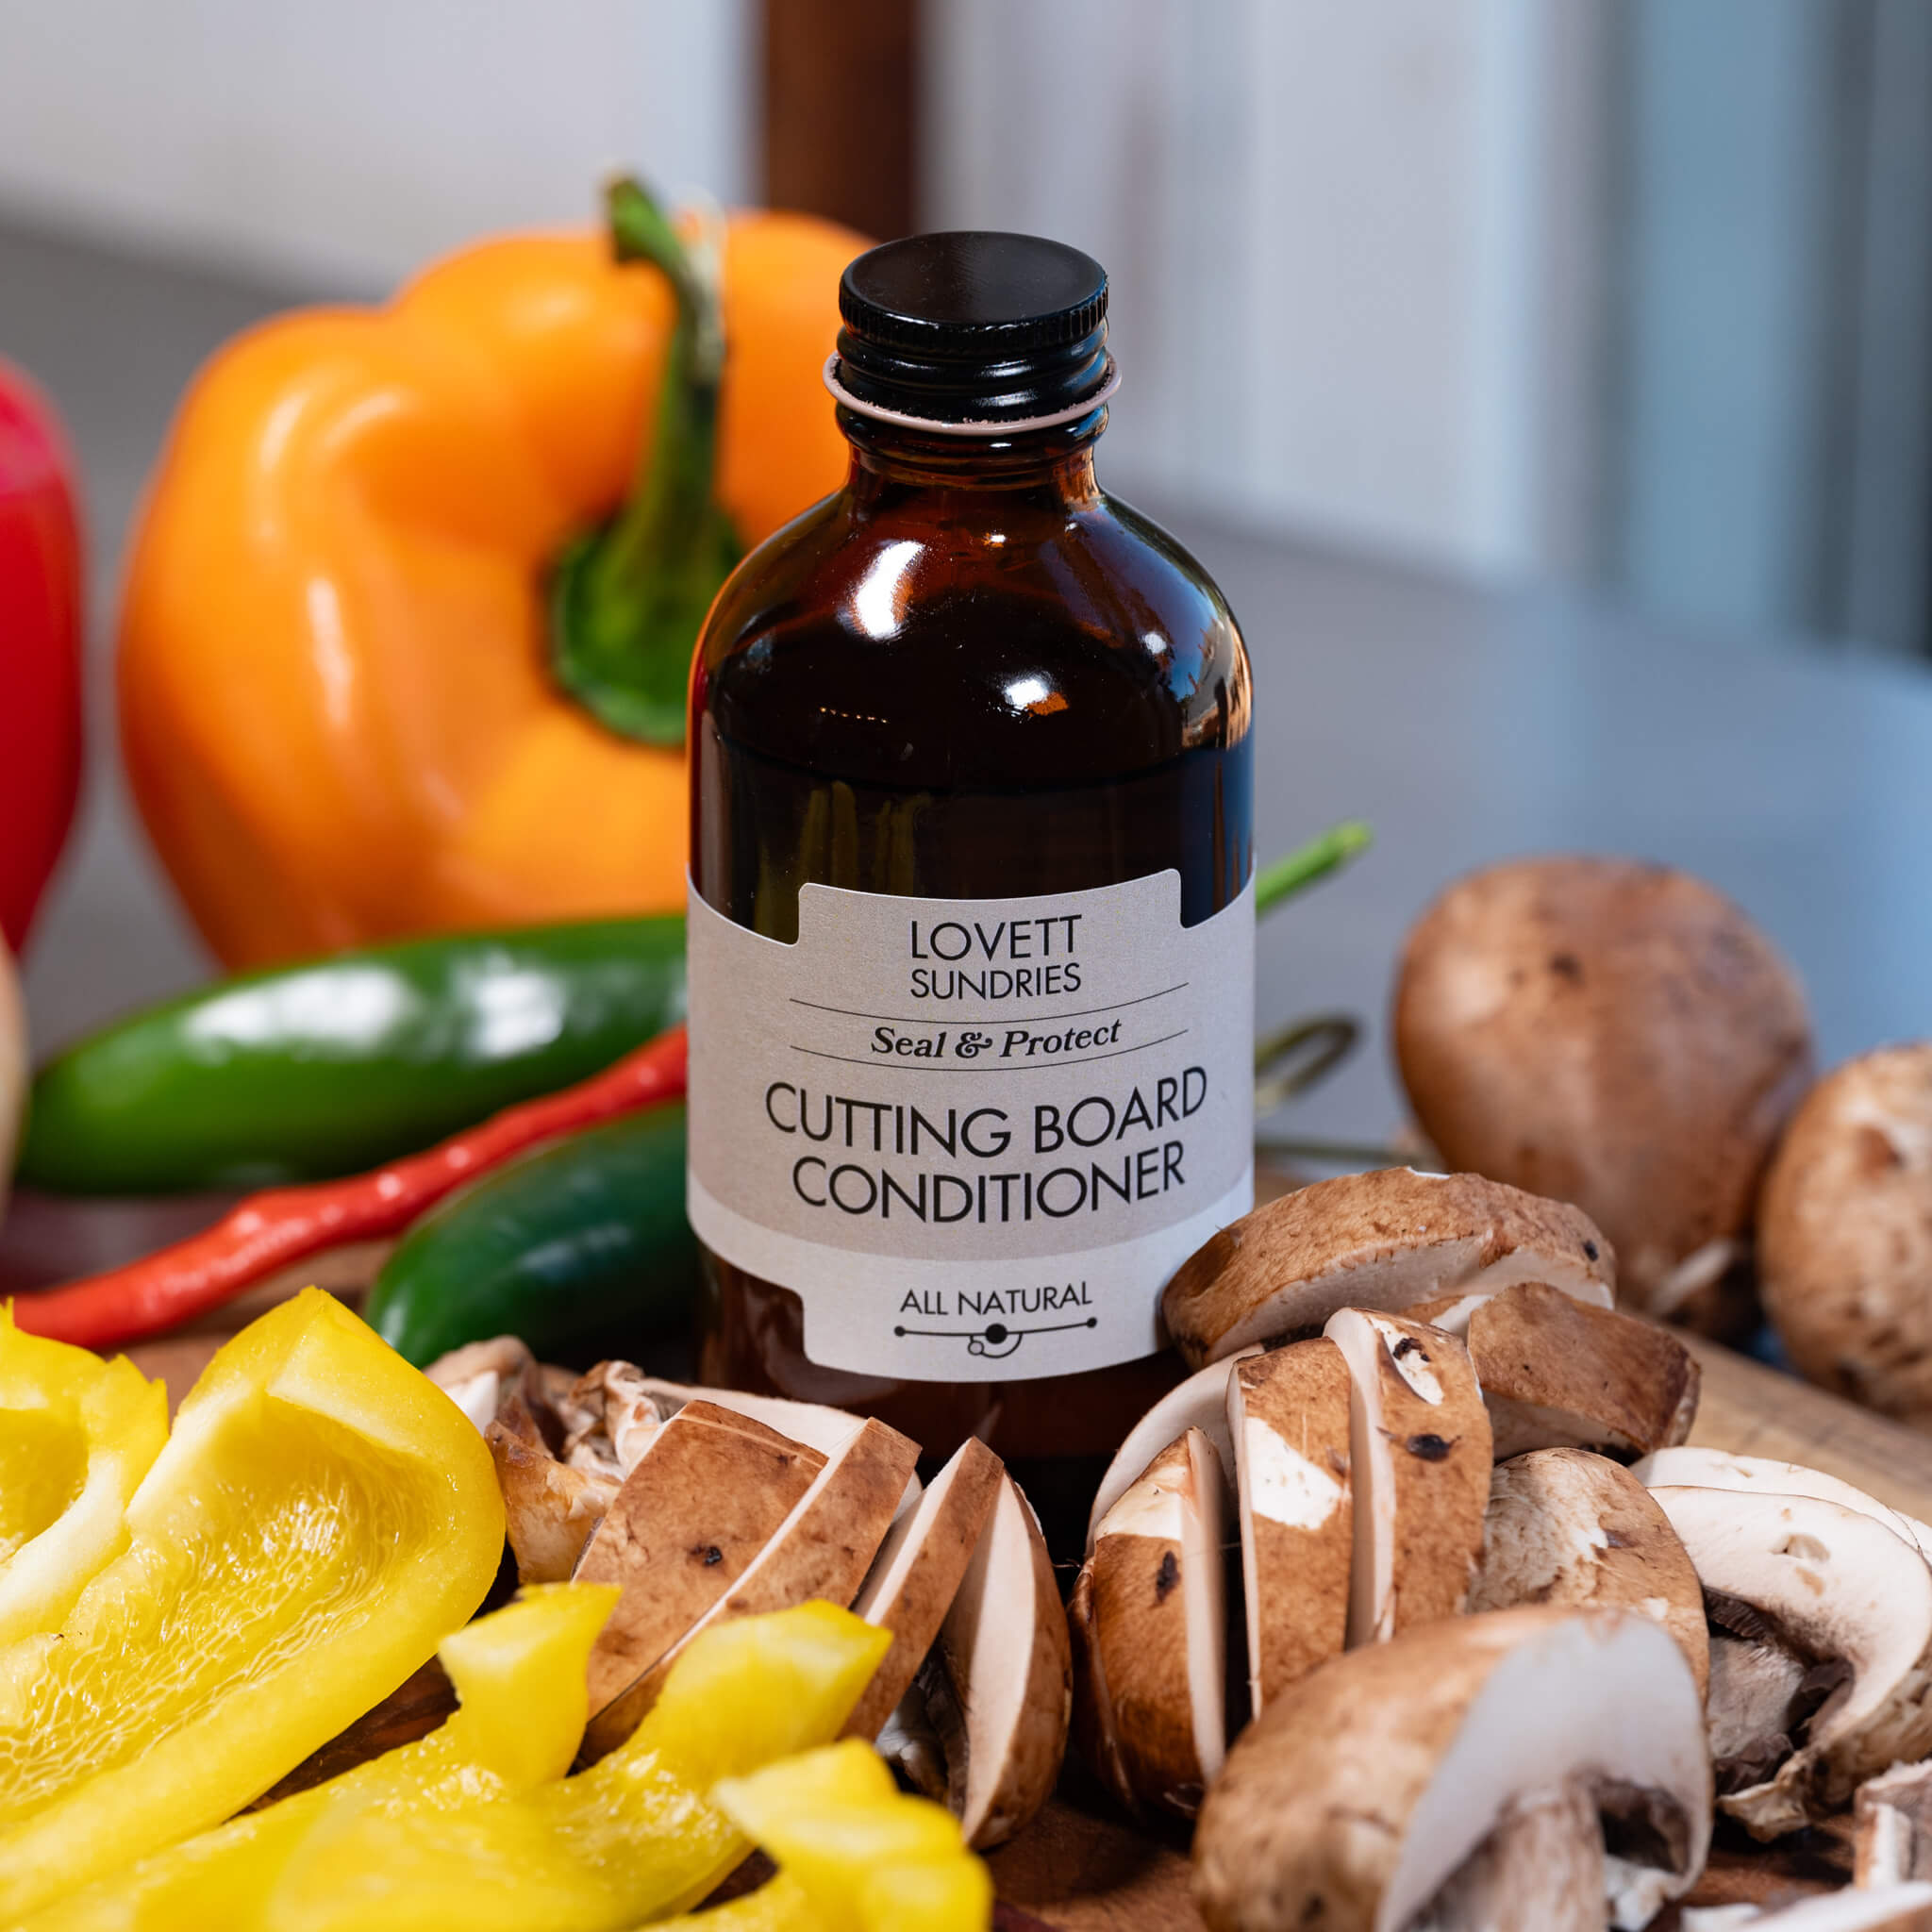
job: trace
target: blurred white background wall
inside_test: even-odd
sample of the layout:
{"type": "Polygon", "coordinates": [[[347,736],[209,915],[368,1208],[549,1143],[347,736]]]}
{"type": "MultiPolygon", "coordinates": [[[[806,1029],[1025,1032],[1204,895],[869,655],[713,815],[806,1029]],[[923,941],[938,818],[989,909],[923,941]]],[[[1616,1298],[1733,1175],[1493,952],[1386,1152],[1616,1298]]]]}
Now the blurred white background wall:
{"type": "Polygon", "coordinates": [[[1088,246],[1113,273],[1117,343],[1128,385],[1108,441],[1110,473],[1242,517],[1485,571],[1582,573],[1593,566],[1599,434],[1598,275],[1606,224],[1600,109],[1605,15],[1591,0],[1375,0],[1371,6],[1292,0],[929,0],[928,207],[934,225],[1039,227],[1088,246]]]}
{"type": "Polygon", "coordinates": [[[601,176],[616,165],[639,167],[667,190],[694,185],[728,200],[753,192],[749,0],[543,0],[543,5],[434,0],[0,0],[0,208],[130,242],[355,292],[385,289],[427,258],[491,229],[588,218],[601,176]]]}

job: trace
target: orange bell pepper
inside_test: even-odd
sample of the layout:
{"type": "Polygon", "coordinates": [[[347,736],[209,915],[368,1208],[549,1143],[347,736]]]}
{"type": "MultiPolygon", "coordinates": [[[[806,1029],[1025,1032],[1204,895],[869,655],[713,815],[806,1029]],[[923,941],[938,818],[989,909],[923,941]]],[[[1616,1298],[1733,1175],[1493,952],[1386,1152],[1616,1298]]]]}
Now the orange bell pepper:
{"type": "Polygon", "coordinates": [[[847,458],[820,375],[836,338],[838,276],[862,241],[806,216],[757,212],[675,234],[639,190],[622,183],[612,195],[612,239],[582,232],[493,240],[432,268],[383,309],[312,309],[266,323],[215,356],[185,397],[150,490],[133,549],[120,626],[120,708],[127,769],[152,840],[205,937],[230,967],[250,966],[414,932],[682,908],[687,855],[682,717],[690,654],[706,606],[735,556],[840,484],[847,458]]]}

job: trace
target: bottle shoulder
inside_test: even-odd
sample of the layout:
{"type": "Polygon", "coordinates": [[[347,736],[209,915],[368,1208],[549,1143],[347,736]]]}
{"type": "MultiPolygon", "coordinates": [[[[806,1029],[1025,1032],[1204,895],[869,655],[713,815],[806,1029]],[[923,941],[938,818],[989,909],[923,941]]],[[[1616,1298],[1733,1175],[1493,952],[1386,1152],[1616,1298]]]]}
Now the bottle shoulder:
{"type": "Polygon", "coordinates": [[[1231,745],[1246,735],[1251,708],[1250,672],[1239,627],[1217,586],[1178,543],[1148,520],[1098,491],[1073,504],[986,491],[962,504],[936,491],[876,507],[841,491],[754,550],[721,591],[701,638],[693,679],[693,718],[747,748],[839,774],[917,785],[1028,787],[1144,770],[1188,751],[1231,745]]]}

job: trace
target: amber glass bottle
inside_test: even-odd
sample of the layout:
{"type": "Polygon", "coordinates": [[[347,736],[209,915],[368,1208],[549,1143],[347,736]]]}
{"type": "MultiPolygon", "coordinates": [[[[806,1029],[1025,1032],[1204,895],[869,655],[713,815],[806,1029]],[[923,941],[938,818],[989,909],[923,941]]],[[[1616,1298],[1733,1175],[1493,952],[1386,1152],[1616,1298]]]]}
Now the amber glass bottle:
{"type": "Polygon", "coordinates": [[[941,1455],[975,1431],[1016,1464],[1052,1513],[1085,1507],[1095,1465],[1176,1371],[1157,1346],[1158,1289],[1184,1255],[1250,1200],[1253,927],[1249,662],[1229,608],[1202,569],[1164,532],[1100,491],[1093,457],[1116,378],[1106,346],[1106,275],[1080,251],[1029,237],[975,233],[918,236],[858,258],[841,280],[842,333],[826,378],[854,455],[846,486],[749,555],[720,594],[702,635],[691,680],[691,1214],[707,1251],[706,1378],[875,1412],[941,1455]]]}

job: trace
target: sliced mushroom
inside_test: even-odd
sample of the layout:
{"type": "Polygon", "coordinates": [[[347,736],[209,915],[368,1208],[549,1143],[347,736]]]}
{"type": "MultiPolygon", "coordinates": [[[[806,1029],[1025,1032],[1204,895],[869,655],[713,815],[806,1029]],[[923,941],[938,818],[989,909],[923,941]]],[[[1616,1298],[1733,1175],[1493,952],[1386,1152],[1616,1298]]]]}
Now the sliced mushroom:
{"type": "Polygon", "coordinates": [[[534,1357],[525,1343],[515,1336],[501,1336],[462,1345],[438,1358],[425,1370],[425,1376],[449,1394],[481,1432],[497,1415],[500,1399],[506,1391],[521,1387],[527,1373],[534,1369],[534,1357]]]}
{"type": "Polygon", "coordinates": [[[620,1487],[614,1478],[591,1474],[558,1462],[531,1425],[528,1437],[501,1418],[491,1422],[485,1431],[504,1501],[508,1536],[522,1585],[562,1582],[570,1578],[587,1542],[597,1528],[620,1487]]]}
{"type": "Polygon", "coordinates": [[[1228,1433],[1227,1387],[1231,1365],[1262,1353],[1256,1343],[1197,1370],[1153,1405],[1130,1431],[1110,1462],[1097,1491],[1089,1520],[1087,1548],[1091,1551],[1099,1522],[1124,1491],[1148,1468],[1155,1456],[1191,1427],[1203,1429],[1222,1458],[1224,1473],[1231,1481],[1234,1470],[1234,1448],[1228,1433]]]}
{"type": "Polygon", "coordinates": [[[1523,1283],[1489,1299],[1467,1317],[1467,1343],[1491,1415],[1497,1460],[1544,1447],[1580,1446],[1626,1458],[1685,1441],[1695,1416],[1700,1382],[1699,1366],[1679,1339],[1657,1325],[1581,1303],[1541,1283],[1523,1283]]]}
{"type": "Polygon", "coordinates": [[[1854,1817],[1854,1882],[1858,1888],[1932,1880],[1932,1761],[1899,1765],[1864,1782],[1856,1793],[1854,1817]]]}
{"type": "Polygon", "coordinates": [[[591,1649],[587,1675],[591,1710],[597,1710],[641,1675],[739,1582],[825,1466],[825,1457],[741,1414],[694,1400],[654,1431],[644,1453],[614,1496],[574,1572],[579,1581],[616,1584],[623,1593],[591,1649]]]}
{"type": "Polygon", "coordinates": [[[1633,1465],[1633,1474],[1649,1488],[1677,1486],[1819,1497],[1874,1518],[1932,1558],[1932,1527],[1886,1505],[1855,1485],[1819,1470],[1777,1459],[1733,1454],[1702,1445],[1680,1445],[1656,1452],[1633,1465]]]}
{"type": "Polygon", "coordinates": [[[1326,1334],[1340,1347],[1351,1375],[1351,1446],[1354,1541],[1347,1641],[1350,1646],[1384,1641],[1404,1629],[1461,1612],[1481,1553],[1491,1458],[1490,1421],[1465,1347],[1441,1331],[1391,1315],[1346,1307],[1328,1320],[1326,1334]]]}
{"type": "Polygon", "coordinates": [[[1815,1677],[1810,1661],[1789,1646],[1780,1630],[1749,1606],[1712,1591],[1706,1598],[1711,1667],[1706,1717],[1719,1797],[1759,1786],[1772,1777],[1795,1748],[1793,1739],[1843,1676],[1842,1667],[1829,1665],[1815,1677]]]}
{"type": "Polygon", "coordinates": [[[1138,1817],[1155,1810],[1191,1820],[1223,1761],[1226,1746],[1225,1486],[1218,1457],[1204,1430],[1191,1429],[1163,1451],[1104,1517],[1076,1591],[1083,1657],[1078,1688],[1104,1700],[1082,1718],[1082,1735],[1097,1740],[1089,1765],[1138,1817]]]}
{"type": "Polygon", "coordinates": [[[629,1362],[606,1360],[598,1363],[574,1385],[567,1401],[575,1424],[565,1434],[560,1460],[622,1479],[636,1466],[664,1421],[663,1413],[644,1391],[643,1374],[629,1362]]]}
{"type": "Polygon", "coordinates": [[[1607,1907],[1607,1853],[1595,1799],[1588,1779],[1578,1776],[1542,1790],[1518,1794],[1504,1805],[1491,1830],[1442,1883],[1430,1902],[1403,1932],[1603,1932],[1607,1907]]]}
{"type": "MultiPolygon", "coordinates": [[[[679,1383],[641,1374],[635,1388],[667,1418],[688,1401],[704,1400],[745,1415],[828,1456],[848,1441],[858,1418],[849,1411],[813,1403],[739,1391],[679,1383]]],[[[916,1474],[908,1475],[898,1514],[909,1512],[918,1503],[922,1487],[916,1474]]]]}
{"type": "Polygon", "coordinates": [[[849,1439],[858,1418],[849,1411],[813,1403],[739,1391],[679,1383],[640,1374],[632,1386],[636,1394],[649,1400],[668,1419],[689,1401],[704,1401],[736,1411],[828,1456],[849,1439]]]}
{"type": "Polygon", "coordinates": [[[830,1452],[809,1486],[732,1589],[684,1632],[651,1667],[593,1715],[585,1732],[584,1756],[598,1758],[625,1740],[654,1703],[673,1662],[697,1632],[724,1619],[780,1609],[816,1597],[843,1606],[851,1604],[905,1497],[918,1456],[918,1445],[875,1419],[856,1423],[847,1417],[847,1435],[830,1452]]]}
{"type": "Polygon", "coordinates": [[[1766,1174],[1758,1205],[1757,1258],[1765,1311],[1802,1374],[1849,1398],[1924,1427],[1932,1420],[1932,1041],[1868,1052],[1820,1079],[1799,1108],[1766,1174]]]}
{"type": "Polygon", "coordinates": [[[1811,1897],[1781,1909],[1764,1912],[1749,1907],[1715,1907],[1683,1913],[1682,1932],[1932,1932],[1932,1884],[1911,1883],[1869,1890],[1850,1889],[1811,1897]]]}
{"type": "Polygon", "coordinates": [[[1466,1607],[1472,1613],[1531,1604],[1636,1609],[1661,1622],[1680,1645],[1703,1696],[1709,1674],[1709,1647],[1703,1594],[1694,1567],[1662,1510],[1627,1469],[1580,1449],[1552,1448],[1527,1453],[1493,1468],[1481,1563],[1466,1607]]]}
{"type": "MultiPolygon", "coordinates": [[[[1871,1516],[1818,1497],[1660,1485],[1651,1491],[1688,1549],[1716,1622],[1757,1650],[1789,1653],[1824,1699],[1816,1711],[1771,1709],[1760,1699],[1749,1700],[1790,1740],[1804,1740],[1772,1772],[1724,1794],[1720,1804],[1759,1839],[1773,1838],[1846,1804],[1859,1782],[1899,1760],[1915,1759],[1932,1749],[1932,1572],[1916,1547],[1871,1516]]],[[[1713,1725],[1737,1702],[1726,1680],[1734,1665],[1748,1661],[1775,1695],[1786,1680],[1714,1642],[1710,1696],[1713,1725]]]]}
{"type": "Polygon", "coordinates": [[[1516,1282],[1538,1279],[1599,1307],[1613,1303],[1614,1257],[1597,1227],[1577,1209],[1474,1174],[1423,1174],[1404,1168],[1320,1181],[1254,1210],[1210,1238],[1173,1276],[1162,1294],[1163,1322],[1183,1357],[1195,1369],[1250,1344],[1312,1335],[1343,1306],[1397,1312],[1457,1290],[1495,1292],[1516,1282]]]}
{"type": "Polygon", "coordinates": [[[943,1797],[958,1816],[967,1842],[982,1850],[1006,1841],[1030,1823],[1051,1795],[1065,1754],[1072,1699],[1072,1661],[1066,1613],[1037,1518],[1018,1487],[1008,1476],[999,1483],[993,1507],[919,1683],[947,1768],[943,1797]]]}
{"type": "Polygon", "coordinates": [[[991,1514],[1005,1474],[1000,1458],[976,1438],[969,1438],[924,1491],[915,1509],[901,1514],[882,1546],[852,1608],[865,1620],[893,1632],[893,1644],[845,1726],[843,1735],[874,1740],[900,1702],[940,1634],[991,1514]]]}
{"type": "Polygon", "coordinates": [[[1350,1471],[1351,1380],[1347,1364],[1335,1343],[1318,1338],[1235,1363],[1226,1389],[1227,1427],[1234,1444],[1252,1712],[1257,1716],[1274,1695],[1343,1647],[1347,1629],[1354,1532],[1350,1471]]]}
{"type": "Polygon", "coordinates": [[[1697,1690],[1680,1651],[1657,1623],[1638,1614],[1537,1607],[1450,1620],[1333,1659],[1284,1693],[1239,1740],[1203,1808],[1194,1839],[1195,1896],[1211,1932],[1482,1932],[1489,1927],[1639,1926],[1696,1882],[1710,1830],[1710,1786],[1697,1690]],[[1507,1905],[1514,1918],[1480,1916],[1507,1905]]]}
{"type": "Polygon", "coordinates": [[[1654,1315],[1672,1314],[1711,1330],[1724,1326],[1741,1301],[1724,1279],[1748,1228],[1757,1182],[1779,1129],[1809,1084],[1812,1061],[1805,999],[1795,977],[1763,933],[1712,888],[1681,872],[1618,859],[1562,856],[1501,864],[1455,883],[1420,918],[1407,938],[1394,1001],[1394,1045],[1402,1078],[1420,1125],[1448,1163],[1578,1204],[1615,1244],[1625,1298],[1654,1315]]]}

